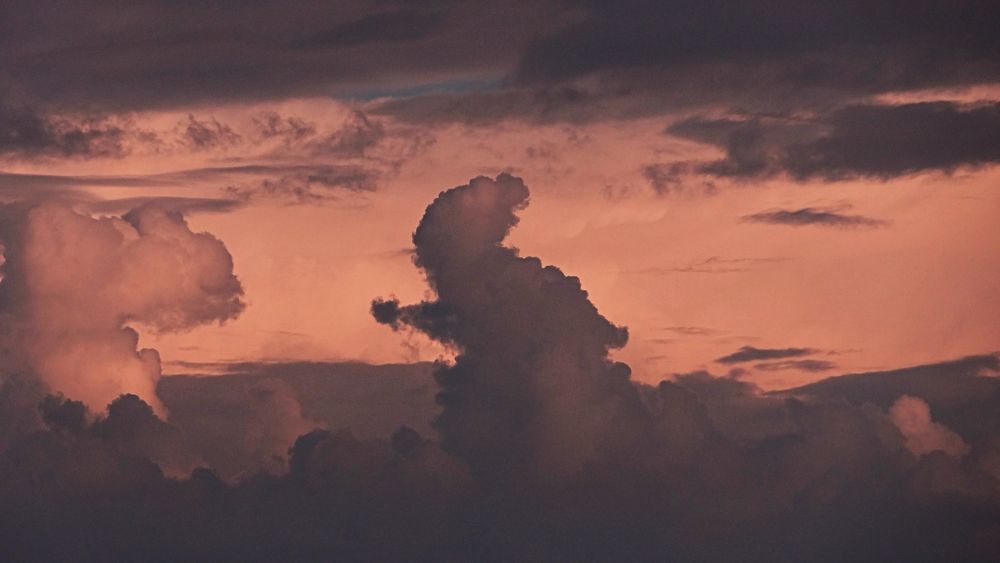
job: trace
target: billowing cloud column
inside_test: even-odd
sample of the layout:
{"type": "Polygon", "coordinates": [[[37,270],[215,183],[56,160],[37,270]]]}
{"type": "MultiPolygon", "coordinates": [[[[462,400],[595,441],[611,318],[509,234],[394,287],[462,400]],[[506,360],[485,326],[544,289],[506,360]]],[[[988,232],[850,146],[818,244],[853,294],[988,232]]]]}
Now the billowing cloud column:
{"type": "Polygon", "coordinates": [[[608,360],[608,350],[625,345],[628,333],[600,315],[576,279],[500,243],[518,220],[517,212],[527,206],[529,191],[520,179],[503,173],[494,180],[482,176],[465,185],[443,192],[428,208],[413,237],[416,263],[423,270],[439,299],[401,308],[396,301],[375,300],[372,310],[377,320],[398,328],[405,325],[421,331],[459,352],[454,365],[440,367],[437,374],[443,411],[435,421],[445,448],[465,459],[480,476],[516,476],[531,472],[559,475],[579,469],[587,461],[601,455],[616,442],[614,436],[634,435],[643,418],[628,366],[608,360]]]}
{"type": "Polygon", "coordinates": [[[158,353],[151,349],[137,350],[138,333],[128,325],[135,323],[156,331],[183,330],[204,323],[235,318],[243,309],[241,284],[233,272],[233,260],[222,242],[207,233],[192,233],[182,216],[151,205],[137,208],[122,217],[96,218],[78,213],[63,203],[49,202],[38,204],[12,204],[0,208],[0,240],[4,248],[3,280],[0,284],[0,309],[5,371],[33,374],[50,390],[84,402],[92,409],[100,410],[122,393],[134,393],[163,413],[154,389],[161,372],[158,353]]]}

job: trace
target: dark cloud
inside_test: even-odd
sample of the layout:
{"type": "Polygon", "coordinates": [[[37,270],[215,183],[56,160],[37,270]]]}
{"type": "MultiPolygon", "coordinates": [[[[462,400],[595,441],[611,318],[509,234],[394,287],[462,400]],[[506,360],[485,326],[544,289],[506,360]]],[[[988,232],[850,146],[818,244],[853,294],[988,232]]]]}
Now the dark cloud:
{"type": "Polygon", "coordinates": [[[365,192],[375,190],[378,172],[360,166],[350,165],[303,165],[299,166],[245,166],[226,169],[206,169],[190,172],[195,175],[202,174],[211,175],[231,173],[268,177],[248,182],[235,180],[225,188],[226,195],[239,200],[247,200],[259,198],[273,198],[285,200],[295,203],[314,203],[334,199],[338,192],[365,192]]]}
{"type": "Polygon", "coordinates": [[[527,205],[528,191],[520,179],[503,173],[494,180],[480,176],[467,185],[443,192],[427,210],[414,235],[415,263],[424,270],[439,299],[404,307],[393,301],[376,300],[371,310],[378,321],[397,327],[404,324],[461,351],[454,365],[441,365],[436,376],[442,388],[438,398],[444,408],[435,422],[444,448],[468,462],[476,474],[507,481],[538,467],[555,475],[578,470],[589,457],[598,454],[612,435],[629,426],[639,399],[628,381],[629,367],[609,361],[607,351],[625,345],[628,333],[600,316],[580,287],[579,280],[533,258],[520,257],[516,250],[500,244],[518,220],[516,213],[527,205]],[[571,427],[563,427],[562,415],[568,410],[582,415],[571,427]],[[558,393],[561,399],[554,403],[542,392],[546,388],[558,393]]]}
{"type": "Polygon", "coordinates": [[[98,117],[71,117],[47,115],[28,108],[16,108],[4,106],[0,101],[0,157],[15,158],[93,158],[122,157],[128,152],[125,143],[127,133],[122,126],[98,117]]]}
{"type": "Polygon", "coordinates": [[[507,118],[546,122],[603,120],[665,114],[677,108],[708,105],[757,109],[823,108],[883,92],[930,87],[958,87],[996,81],[1000,46],[990,25],[998,16],[995,5],[975,0],[904,3],[826,2],[819,0],[740,3],[636,0],[608,5],[595,2],[405,2],[374,0],[334,5],[319,1],[300,2],[294,11],[273,0],[246,5],[220,1],[179,10],[155,0],[136,1],[126,8],[112,2],[91,2],[86,8],[19,0],[3,6],[0,47],[7,57],[0,65],[0,91],[13,101],[60,109],[132,109],[327,95],[375,101],[371,111],[421,123],[490,123],[507,118]]]}
{"type": "Polygon", "coordinates": [[[683,162],[666,165],[662,164],[656,165],[648,165],[643,167],[642,174],[649,182],[656,193],[661,195],[670,193],[678,190],[684,185],[681,176],[682,173],[686,171],[686,166],[683,162]]]}
{"type": "Polygon", "coordinates": [[[181,9],[158,0],[144,0],[127,5],[103,0],[74,8],[55,1],[30,2],[18,0],[5,3],[1,11],[0,50],[6,54],[0,65],[0,90],[45,106],[129,109],[271,99],[300,96],[360,95],[416,79],[444,80],[499,74],[513,67],[525,42],[554,23],[555,7],[534,2],[409,2],[374,0],[333,4],[316,0],[298,3],[294,10],[277,1],[188,3],[181,9]]]}
{"type": "Polygon", "coordinates": [[[663,109],[663,104],[647,107],[640,103],[635,107],[611,94],[573,85],[558,85],[547,87],[480,88],[467,92],[438,92],[410,97],[403,97],[374,101],[368,110],[373,114],[390,116],[403,121],[424,125],[459,123],[481,126],[508,120],[521,120],[545,124],[564,122],[578,123],[645,116],[663,109]]]}
{"type": "Polygon", "coordinates": [[[919,6],[901,2],[883,3],[806,1],[745,2],[734,8],[730,2],[682,0],[667,2],[639,0],[609,4],[582,0],[564,3],[556,25],[550,24],[527,45],[518,63],[499,88],[461,92],[437,92],[381,102],[375,111],[418,122],[488,123],[508,118],[542,122],[623,119],[670,113],[679,109],[703,106],[740,108],[754,112],[819,110],[885,92],[996,82],[1000,44],[987,22],[999,17],[997,6],[975,0],[922,2],[919,6]]]}
{"type": "Polygon", "coordinates": [[[288,117],[282,116],[276,112],[266,112],[252,119],[254,124],[263,138],[281,138],[290,143],[313,136],[316,132],[315,124],[294,116],[288,117]]]}
{"type": "Polygon", "coordinates": [[[1000,103],[964,108],[952,103],[937,102],[890,106],[858,105],[836,110],[826,121],[830,131],[813,142],[789,146],[786,167],[795,178],[820,177],[830,179],[858,176],[870,176],[884,179],[905,174],[935,169],[950,171],[962,166],[972,166],[1000,162],[1000,103]]]}
{"type": "Polygon", "coordinates": [[[230,146],[240,143],[241,137],[226,124],[220,122],[213,117],[200,120],[190,113],[187,122],[182,125],[183,137],[193,150],[204,150],[230,146]]]}
{"type": "Polygon", "coordinates": [[[324,155],[349,156],[362,156],[368,151],[377,145],[387,134],[384,125],[377,121],[373,121],[361,111],[353,111],[343,125],[335,131],[324,137],[312,142],[310,148],[314,153],[324,155]]]}
{"type": "Polygon", "coordinates": [[[754,369],[765,371],[773,371],[796,370],[812,372],[819,372],[832,370],[837,367],[836,363],[824,360],[806,359],[801,360],[791,360],[775,362],[759,363],[754,365],[754,369]]]}
{"type": "Polygon", "coordinates": [[[816,353],[816,350],[808,348],[780,348],[776,349],[758,348],[751,346],[743,346],[736,352],[716,359],[715,361],[719,363],[738,363],[759,360],[765,360],[795,357],[810,355],[816,353]]]}
{"type": "Polygon", "coordinates": [[[786,174],[799,182],[815,178],[831,181],[863,177],[884,179],[931,170],[950,172],[961,167],[973,167],[1000,162],[1000,103],[964,107],[947,101],[896,105],[849,105],[808,119],[777,116],[752,116],[741,118],[708,119],[699,117],[685,119],[668,127],[667,133],[715,145],[727,151],[724,159],[705,163],[674,163],[650,179],[665,189],[682,185],[683,175],[695,172],[718,177],[751,178],[786,174]]]}
{"type": "Polygon", "coordinates": [[[812,225],[841,228],[872,228],[883,227],[887,225],[885,221],[858,215],[847,215],[840,212],[840,208],[811,208],[807,207],[795,210],[777,210],[765,211],[745,216],[741,219],[747,222],[797,226],[805,226],[812,225]]]}
{"type": "Polygon", "coordinates": [[[268,468],[274,468],[260,452],[270,457],[280,448],[288,448],[294,441],[295,435],[284,444],[274,438],[285,438],[288,434],[274,433],[272,420],[282,421],[277,427],[295,428],[301,420],[311,421],[309,426],[333,429],[350,428],[353,435],[360,439],[371,440],[386,437],[403,425],[423,434],[431,433],[430,422],[437,410],[431,363],[375,366],[353,363],[279,362],[274,363],[231,363],[203,366],[185,366],[190,370],[212,376],[165,376],[158,384],[157,393],[169,411],[169,421],[184,431],[192,448],[223,479],[232,480],[251,473],[265,462],[268,468]],[[294,405],[289,399],[298,404],[300,418],[287,416],[294,405]],[[281,399],[284,407],[274,405],[275,397],[281,399]],[[276,386],[285,388],[272,393],[276,386]]]}
{"type": "Polygon", "coordinates": [[[675,89],[693,94],[692,87],[708,97],[737,94],[743,85],[752,87],[751,95],[792,89],[800,91],[800,97],[811,89],[866,93],[896,89],[994,80],[998,69],[995,56],[1000,50],[1000,41],[985,22],[997,18],[997,6],[977,1],[904,3],[828,2],[747,2],[734,6],[729,2],[682,0],[665,3],[646,0],[612,3],[576,1],[580,16],[575,22],[534,42],[523,58],[516,76],[524,83],[563,81],[595,75],[618,81],[624,87],[651,89],[678,82],[675,89]],[[717,79],[722,72],[726,74],[725,85],[717,79]]]}
{"type": "Polygon", "coordinates": [[[347,47],[367,43],[375,43],[412,42],[424,39],[440,28],[444,20],[440,13],[422,11],[418,9],[403,9],[389,12],[380,12],[342,23],[328,30],[318,32],[312,35],[295,40],[291,44],[292,48],[307,49],[323,49],[347,47]]]}

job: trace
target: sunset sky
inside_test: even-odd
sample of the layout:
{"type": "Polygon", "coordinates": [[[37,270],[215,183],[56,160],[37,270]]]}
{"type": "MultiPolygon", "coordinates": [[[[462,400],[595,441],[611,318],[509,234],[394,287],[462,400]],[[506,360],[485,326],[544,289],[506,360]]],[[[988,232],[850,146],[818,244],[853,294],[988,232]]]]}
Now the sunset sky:
{"type": "Polygon", "coordinates": [[[787,387],[837,373],[936,361],[1000,349],[1000,239],[996,227],[1000,118],[995,34],[973,8],[952,12],[942,3],[898,14],[891,3],[849,3],[805,9],[693,3],[662,11],[653,3],[614,9],[581,3],[367,4],[232,7],[220,2],[161,8],[144,4],[54,8],[14,2],[4,8],[0,188],[6,201],[58,197],[94,214],[118,213],[154,197],[185,211],[194,230],[211,232],[227,246],[246,292],[247,310],[228,323],[157,335],[138,324],[142,345],[158,348],[169,373],[195,362],[311,359],[384,363],[438,358],[444,351],[417,337],[406,341],[370,322],[369,300],[390,293],[412,300],[428,290],[411,261],[409,237],[427,202],[443,189],[506,171],[523,178],[533,197],[510,241],[524,252],[579,277],[603,315],[630,328],[630,344],[615,356],[631,364],[638,379],[653,382],[670,373],[719,368],[713,361],[744,346],[811,349],[808,363],[748,364],[745,377],[768,388],[787,387]]]}
{"type": "MultiPolygon", "coordinates": [[[[604,341],[601,354],[629,365],[633,382],[690,381],[698,373],[764,392],[795,388],[836,376],[992,357],[977,375],[995,375],[1000,342],[1000,6],[988,1],[543,1],[159,2],[8,0],[0,8],[0,237],[5,259],[0,295],[4,373],[31,373],[45,391],[82,401],[95,414],[122,393],[135,393],[163,419],[171,412],[155,389],[162,375],[224,375],[238,366],[299,363],[409,364],[474,355],[478,340],[436,325],[421,300],[466,312],[481,273],[463,271],[423,256],[414,231],[440,193],[471,183],[478,190],[530,190],[530,199],[511,205],[518,218],[489,240],[575,277],[602,318],[628,330],[627,345],[604,341]],[[373,319],[373,300],[397,307],[389,317],[373,319]]],[[[472,244],[505,207],[470,195],[482,217],[457,221],[446,246],[472,244]]],[[[538,439],[567,450],[535,462],[549,468],[575,462],[578,444],[553,431],[538,439]]],[[[514,340],[539,329],[510,312],[514,340]]],[[[279,455],[310,425],[290,422],[279,455]]],[[[932,399],[883,408],[920,415],[932,399]]],[[[437,238],[422,252],[438,257],[437,238]]],[[[588,328],[556,325],[570,335],[588,328]]]]}

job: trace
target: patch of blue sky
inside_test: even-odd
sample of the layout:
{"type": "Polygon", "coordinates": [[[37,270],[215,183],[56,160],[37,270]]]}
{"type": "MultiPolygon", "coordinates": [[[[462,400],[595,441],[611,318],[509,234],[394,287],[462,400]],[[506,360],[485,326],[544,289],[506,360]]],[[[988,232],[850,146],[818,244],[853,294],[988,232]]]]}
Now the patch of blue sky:
{"type": "Polygon", "coordinates": [[[381,98],[403,98],[434,94],[463,93],[481,91],[495,90],[501,86],[502,79],[499,75],[482,77],[455,79],[392,87],[355,90],[333,95],[335,98],[362,101],[369,101],[381,98]]]}

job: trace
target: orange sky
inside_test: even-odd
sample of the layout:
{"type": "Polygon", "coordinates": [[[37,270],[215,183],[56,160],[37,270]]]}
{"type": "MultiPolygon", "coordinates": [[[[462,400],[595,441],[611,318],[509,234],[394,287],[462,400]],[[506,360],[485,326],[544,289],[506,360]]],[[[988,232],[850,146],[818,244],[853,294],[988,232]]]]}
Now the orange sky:
{"type": "MultiPolygon", "coordinates": [[[[509,171],[524,178],[533,198],[508,242],[580,278],[603,315],[630,328],[630,344],[616,356],[632,365],[636,379],[655,382],[667,374],[705,369],[721,375],[730,368],[712,361],[745,345],[767,348],[803,347],[818,350],[816,358],[836,365],[820,372],[751,370],[747,377],[767,388],[789,386],[839,373],[929,362],[1000,349],[1000,238],[994,223],[1000,200],[995,188],[1000,175],[995,168],[926,173],[889,181],[871,180],[797,182],[781,178],[737,181],[715,180],[711,194],[697,183],[687,193],[656,195],[642,174],[644,164],[721,157],[716,148],[664,134],[664,127],[683,115],[579,124],[534,125],[512,122],[492,126],[452,125],[424,129],[419,143],[407,126],[383,119],[391,139],[360,159],[367,164],[400,160],[399,167],[385,166],[376,191],[341,194],[320,204],[297,205],[281,199],[260,199],[229,213],[198,213],[188,218],[194,229],[211,232],[227,244],[247,293],[248,308],[235,322],[160,335],[141,329],[141,345],[159,349],[167,372],[191,370],[182,363],[242,360],[358,360],[379,363],[434,359],[444,352],[422,337],[396,334],[373,322],[368,311],[371,298],[394,294],[406,303],[426,296],[427,288],[406,250],[424,208],[439,192],[477,176],[509,171]],[[747,223],[741,217],[771,208],[834,208],[886,222],[886,227],[835,228],[747,223]]],[[[194,151],[169,145],[146,151],[141,144],[127,159],[68,160],[10,166],[11,173],[139,176],[260,161],[285,164],[316,163],[316,158],[263,141],[194,151]]],[[[351,118],[351,105],[324,99],[300,99],[273,103],[194,108],[188,111],[138,113],[130,116],[139,126],[166,136],[183,129],[189,115],[229,125],[235,134],[250,137],[252,120],[267,112],[301,118],[333,132],[351,118]]],[[[100,198],[147,196],[221,197],[240,175],[196,177],[160,186],[89,187],[100,198]]]]}
{"type": "MultiPolygon", "coordinates": [[[[376,191],[342,195],[319,205],[296,205],[280,200],[255,201],[230,213],[200,213],[188,218],[194,229],[213,233],[227,244],[247,293],[248,309],[235,322],[158,336],[142,330],[142,344],[159,348],[168,372],[186,369],[179,363],[244,360],[355,359],[376,363],[434,359],[444,352],[421,337],[395,334],[372,322],[368,310],[371,298],[395,294],[406,303],[426,295],[427,289],[405,249],[425,206],[438,192],[481,174],[491,175],[506,170],[523,177],[532,192],[532,202],[508,242],[580,278],[604,316],[631,329],[630,344],[616,356],[631,364],[638,380],[655,381],[667,374],[702,369],[723,373],[729,369],[712,361],[745,345],[767,348],[804,347],[822,351],[815,357],[837,365],[818,374],[795,370],[757,371],[746,376],[765,387],[783,387],[838,373],[934,361],[1000,349],[1000,239],[995,226],[998,173],[994,168],[927,173],[891,181],[795,182],[784,179],[718,182],[714,193],[655,195],[641,174],[643,164],[714,156],[716,149],[662,134],[669,117],[575,125],[446,126],[432,129],[433,141],[382,179],[376,191]],[[887,222],[883,228],[833,228],[746,223],[739,218],[768,208],[833,207],[887,222]]],[[[229,164],[250,158],[270,158],[266,144],[251,147],[224,147],[201,153],[136,154],[125,159],[21,165],[16,172],[109,175],[142,175],[229,164]]],[[[308,99],[261,105],[201,108],[190,113],[233,125],[236,132],[264,110],[298,116],[334,130],[351,114],[341,102],[308,99]]],[[[211,178],[180,185],[143,189],[143,194],[219,197],[228,181],[211,178]]],[[[185,121],[185,112],[138,114],[135,119],[150,130],[169,131],[185,121]]],[[[102,197],[134,197],[134,187],[90,188],[102,197]]]]}

